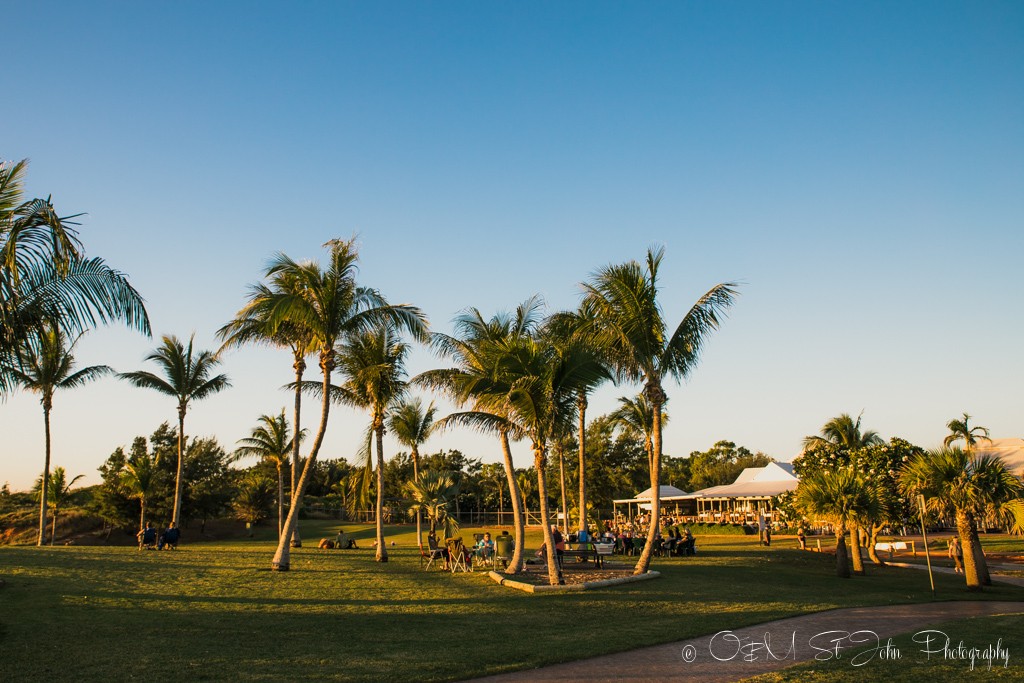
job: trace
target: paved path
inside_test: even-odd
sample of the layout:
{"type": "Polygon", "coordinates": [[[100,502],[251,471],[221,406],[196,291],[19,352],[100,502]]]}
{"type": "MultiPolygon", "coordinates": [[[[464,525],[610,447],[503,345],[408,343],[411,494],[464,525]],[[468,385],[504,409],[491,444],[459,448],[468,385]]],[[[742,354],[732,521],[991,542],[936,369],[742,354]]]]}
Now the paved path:
{"type": "MultiPolygon", "coordinates": [[[[516,683],[577,680],[598,683],[614,682],[733,681],[781,669],[812,659],[826,649],[856,647],[877,643],[883,647],[889,637],[926,628],[946,620],[995,614],[1024,613],[1024,602],[958,602],[839,609],[790,618],[719,634],[535,669],[477,679],[474,683],[516,683]],[[870,631],[856,636],[859,642],[852,642],[852,638],[836,640],[840,635],[859,631],[870,631]],[[823,635],[837,630],[839,634],[823,635]]],[[[1023,655],[1012,650],[1011,658],[1023,655]]],[[[956,646],[955,634],[949,634],[956,646]]]]}

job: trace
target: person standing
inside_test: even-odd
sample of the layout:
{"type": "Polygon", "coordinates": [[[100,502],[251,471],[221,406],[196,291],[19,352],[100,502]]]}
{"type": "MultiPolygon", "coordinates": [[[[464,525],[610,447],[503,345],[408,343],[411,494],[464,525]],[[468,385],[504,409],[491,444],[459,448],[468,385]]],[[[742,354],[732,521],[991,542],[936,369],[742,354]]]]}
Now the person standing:
{"type": "Polygon", "coordinates": [[[963,551],[958,537],[954,536],[949,543],[948,556],[953,560],[955,565],[954,569],[957,574],[964,574],[963,559],[963,551]]]}

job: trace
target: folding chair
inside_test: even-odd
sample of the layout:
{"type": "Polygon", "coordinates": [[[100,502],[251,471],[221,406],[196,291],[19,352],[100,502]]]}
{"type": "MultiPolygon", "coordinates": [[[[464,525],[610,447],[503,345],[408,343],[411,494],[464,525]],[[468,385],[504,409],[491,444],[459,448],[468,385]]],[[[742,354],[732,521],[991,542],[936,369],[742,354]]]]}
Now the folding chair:
{"type": "Polygon", "coordinates": [[[495,541],[495,553],[494,558],[496,562],[501,561],[506,568],[511,561],[514,551],[514,539],[510,536],[499,536],[495,541]]]}
{"type": "Polygon", "coordinates": [[[435,537],[428,536],[428,549],[424,549],[420,546],[420,565],[422,570],[429,570],[435,563],[439,559],[444,559],[445,551],[439,548],[435,537]]]}
{"type": "Polygon", "coordinates": [[[449,557],[449,569],[453,573],[460,571],[467,572],[473,571],[471,565],[467,564],[466,550],[461,538],[447,539],[447,549],[449,557]]]}

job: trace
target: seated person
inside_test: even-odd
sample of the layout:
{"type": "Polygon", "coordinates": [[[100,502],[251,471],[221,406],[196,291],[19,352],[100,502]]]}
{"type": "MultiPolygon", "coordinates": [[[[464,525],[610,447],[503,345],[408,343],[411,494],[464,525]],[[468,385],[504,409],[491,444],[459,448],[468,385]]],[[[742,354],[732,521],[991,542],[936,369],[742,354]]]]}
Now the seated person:
{"type": "Polygon", "coordinates": [[[336,548],[341,549],[357,549],[356,542],[345,533],[343,529],[340,529],[334,542],[336,548]]]}
{"type": "Polygon", "coordinates": [[[152,549],[156,546],[157,540],[157,531],[153,526],[152,522],[147,522],[145,528],[140,531],[137,536],[139,543],[139,550],[146,549],[152,549]]]}
{"type": "Polygon", "coordinates": [[[180,539],[180,530],[173,521],[171,522],[168,527],[160,537],[158,547],[161,550],[166,547],[169,549],[175,549],[180,539]]]}
{"type": "Polygon", "coordinates": [[[493,557],[495,548],[494,542],[491,538],[491,534],[487,531],[477,544],[475,549],[478,557],[485,560],[493,557]]]}
{"type": "Polygon", "coordinates": [[[431,557],[443,559],[444,561],[445,568],[447,568],[448,562],[448,552],[446,547],[440,547],[438,543],[436,535],[434,532],[430,532],[427,537],[428,541],[428,546],[431,557]]]}
{"type": "Polygon", "coordinates": [[[318,545],[318,549],[335,549],[335,542],[327,538],[322,538],[318,545]]]}

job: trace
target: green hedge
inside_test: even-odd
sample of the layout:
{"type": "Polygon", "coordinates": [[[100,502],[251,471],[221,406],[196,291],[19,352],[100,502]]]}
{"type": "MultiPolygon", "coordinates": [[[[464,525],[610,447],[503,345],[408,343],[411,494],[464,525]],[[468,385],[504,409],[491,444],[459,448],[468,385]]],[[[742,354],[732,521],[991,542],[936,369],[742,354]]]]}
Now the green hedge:
{"type": "Polygon", "coordinates": [[[688,525],[681,525],[676,527],[678,532],[688,527],[695,536],[702,535],[756,535],[756,528],[743,526],[738,524],[722,524],[712,523],[710,524],[699,523],[688,525]]]}

